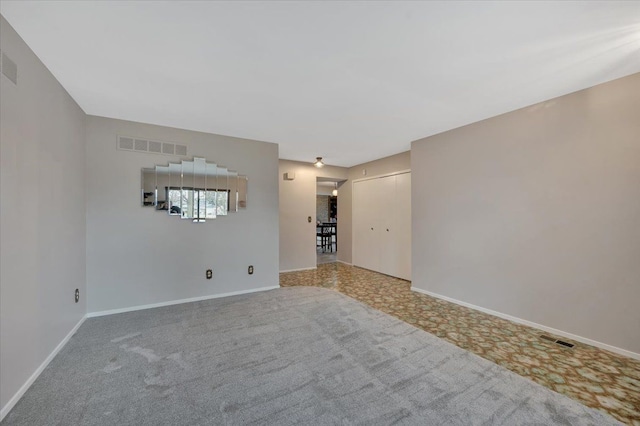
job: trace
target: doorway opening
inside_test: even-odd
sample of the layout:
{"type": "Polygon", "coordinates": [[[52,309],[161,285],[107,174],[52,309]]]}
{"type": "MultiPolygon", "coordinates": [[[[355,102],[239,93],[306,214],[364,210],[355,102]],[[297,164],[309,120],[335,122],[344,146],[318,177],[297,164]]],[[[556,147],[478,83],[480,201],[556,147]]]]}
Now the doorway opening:
{"type": "Polygon", "coordinates": [[[316,244],[317,264],[337,262],[338,238],[337,228],[338,226],[338,189],[340,181],[335,179],[318,177],[316,184],[316,244]]]}

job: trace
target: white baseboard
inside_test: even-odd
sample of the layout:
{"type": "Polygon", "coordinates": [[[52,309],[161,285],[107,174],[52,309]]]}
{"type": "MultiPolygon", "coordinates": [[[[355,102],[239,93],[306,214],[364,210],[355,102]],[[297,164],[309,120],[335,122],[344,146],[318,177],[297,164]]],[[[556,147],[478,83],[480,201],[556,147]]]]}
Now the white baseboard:
{"type": "Polygon", "coordinates": [[[338,259],[337,262],[340,263],[350,266],[353,266],[352,263],[349,263],[338,259]]]}
{"type": "Polygon", "coordinates": [[[29,388],[32,385],[42,372],[76,332],[83,323],[87,317],[85,314],[72,329],[54,349],[14,395],[0,411],[0,421],[2,421],[29,388]]]}
{"type": "Polygon", "coordinates": [[[279,273],[283,273],[294,272],[300,271],[313,270],[317,269],[317,265],[313,267],[304,268],[294,269],[284,270],[280,270],[279,273]]]}
{"type": "Polygon", "coordinates": [[[516,317],[481,307],[445,296],[427,291],[416,287],[411,287],[411,290],[469,308],[476,310],[495,316],[520,324],[535,328],[560,336],[593,346],[634,359],[640,360],[640,354],[580,336],[576,335],[546,326],[516,317]]]}
{"type": "Polygon", "coordinates": [[[173,305],[193,302],[226,297],[264,291],[271,290],[279,288],[279,286],[270,286],[247,290],[211,295],[202,296],[190,298],[174,300],[152,304],[140,305],[129,307],[88,313],[85,317],[90,318],[116,314],[128,312],[148,309],[173,305]]]}

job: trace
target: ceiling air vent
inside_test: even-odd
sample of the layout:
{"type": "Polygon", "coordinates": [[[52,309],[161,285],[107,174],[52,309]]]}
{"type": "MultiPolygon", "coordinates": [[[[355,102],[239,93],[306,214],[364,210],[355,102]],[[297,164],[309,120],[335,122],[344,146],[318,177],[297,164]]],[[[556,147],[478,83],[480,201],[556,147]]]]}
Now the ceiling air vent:
{"type": "Polygon", "coordinates": [[[6,76],[12,82],[17,85],[17,64],[7,56],[4,52],[0,52],[0,57],[2,74],[6,76]]]}
{"type": "Polygon", "coordinates": [[[561,340],[556,339],[552,337],[544,335],[542,335],[538,336],[542,339],[555,343],[559,345],[564,346],[569,348],[573,348],[575,345],[571,343],[566,342],[561,340]]]}
{"type": "Polygon", "coordinates": [[[117,141],[117,149],[121,150],[168,155],[172,155],[187,156],[187,146],[172,143],[155,141],[132,137],[122,136],[118,136],[117,141]]]}

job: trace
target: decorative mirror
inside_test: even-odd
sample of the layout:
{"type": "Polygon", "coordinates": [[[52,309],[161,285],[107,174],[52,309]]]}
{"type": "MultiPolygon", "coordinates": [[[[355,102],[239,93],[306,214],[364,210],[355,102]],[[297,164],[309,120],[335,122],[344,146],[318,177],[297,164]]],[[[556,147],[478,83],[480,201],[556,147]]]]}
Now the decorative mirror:
{"type": "Polygon", "coordinates": [[[247,205],[247,198],[248,180],[246,175],[240,175],[236,172],[214,163],[209,163],[203,158],[194,157],[193,161],[183,161],[179,163],[170,163],[166,166],[158,165],[153,168],[144,168],[141,172],[141,184],[142,206],[149,207],[154,207],[156,211],[165,211],[170,215],[191,220],[198,223],[244,209],[247,205]]]}
{"type": "Polygon", "coordinates": [[[168,203],[168,214],[179,216],[181,215],[181,198],[182,176],[182,165],[175,163],[169,163],[169,184],[167,197],[168,203]]]}
{"type": "Polygon", "coordinates": [[[141,173],[142,206],[156,206],[156,195],[155,191],[156,187],[156,178],[155,169],[149,168],[143,168],[141,173]]]}
{"type": "Polygon", "coordinates": [[[155,166],[155,176],[156,186],[154,190],[156,201],[155,206],[156,210],[160,210],[165,211],[168,209],[167,204],[166,191],[162,191],[159,189],[168,186],[169,180],[169,166],[155,166]]]}

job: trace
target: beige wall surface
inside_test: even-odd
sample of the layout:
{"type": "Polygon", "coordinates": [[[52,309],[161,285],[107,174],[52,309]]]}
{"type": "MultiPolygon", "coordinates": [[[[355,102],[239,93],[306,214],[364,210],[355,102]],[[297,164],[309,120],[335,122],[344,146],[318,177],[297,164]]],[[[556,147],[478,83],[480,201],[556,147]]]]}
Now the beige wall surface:
{"type": "Polygon", "coordinates": [[[425,290],[634,352],[640,352],[640,73],[414,142],[411,155],[412,170],[413,286],[425,290]]]}
{"type": "Polygon", "coordinates": [[[398,154],[351,167],[348,170],[348,181],[342,184],[339,192],[338,215],[340,224],[338,228],[338,237],[340,242],[340,246],[338,252],[338,260],[350,264],[352,263],[352,188],[354,180],[389,174],[396,172],[409,170],[411,167],[411,154],[409,150],[398,154]]]}
{"type": "MultiPolygon", "coordinates": [[[[285,160],[280,160],[279,166],[280,236],[280,271],[285,271],[315,268],[317,263],[316,258],[316,183],[318,177],[340,180],[347,180],[347,169],[342,167],[328,166],[317,168],[310,163],[285,160]],[[283,180],[284,173],[295,174],[295,180],[283,180]],[[309,223],[307,219],[309,216],[313,220],[309,223]]],[[[343,236],[341,232],[342,220],[340,216],[340,207],[345,199],[341,192],[342,182],[338,187],[338,235],[339,247],[338,254],[342,250],[341,243],[343,236]]]]}
{"type": "Polygon", "coordinates": [[[278,268],[278,146],[274,144],[100,117],[87,116],[87,285],[89,313],[255,289],[279,285],[278,268]],[[117,134],[183,144],[188,148],[188,159],[199,156],[248,176],[248,208],[204,223],[193,223],[141,205],[140,196],[141,169],[180,161],[180,157],[116,150],[117,134]],[[205,280],[205,270],[213,268],[213,280],[205,280]],[[246,268],[253,264],[255,273],[249,276],[246,268]]]}
{"type": "Polygon", "coordinates": [[[320,195],[331,196],[334,189],[333,185],[332,187],[318,184],[316,187],[316,195],[320,195]]]}
{"type": "Polygon", "coordinates": [[[0,50],[18,65],[18,85],[0,74],[0,340],[0,404],[3,408],[56,347],[83,317],[86,311],[85,258],[85,114],[7,22],[0,16],[0,50]],[[74,291],[77,287],[80,291],[80,303],[74,303],[74,291]]]}

